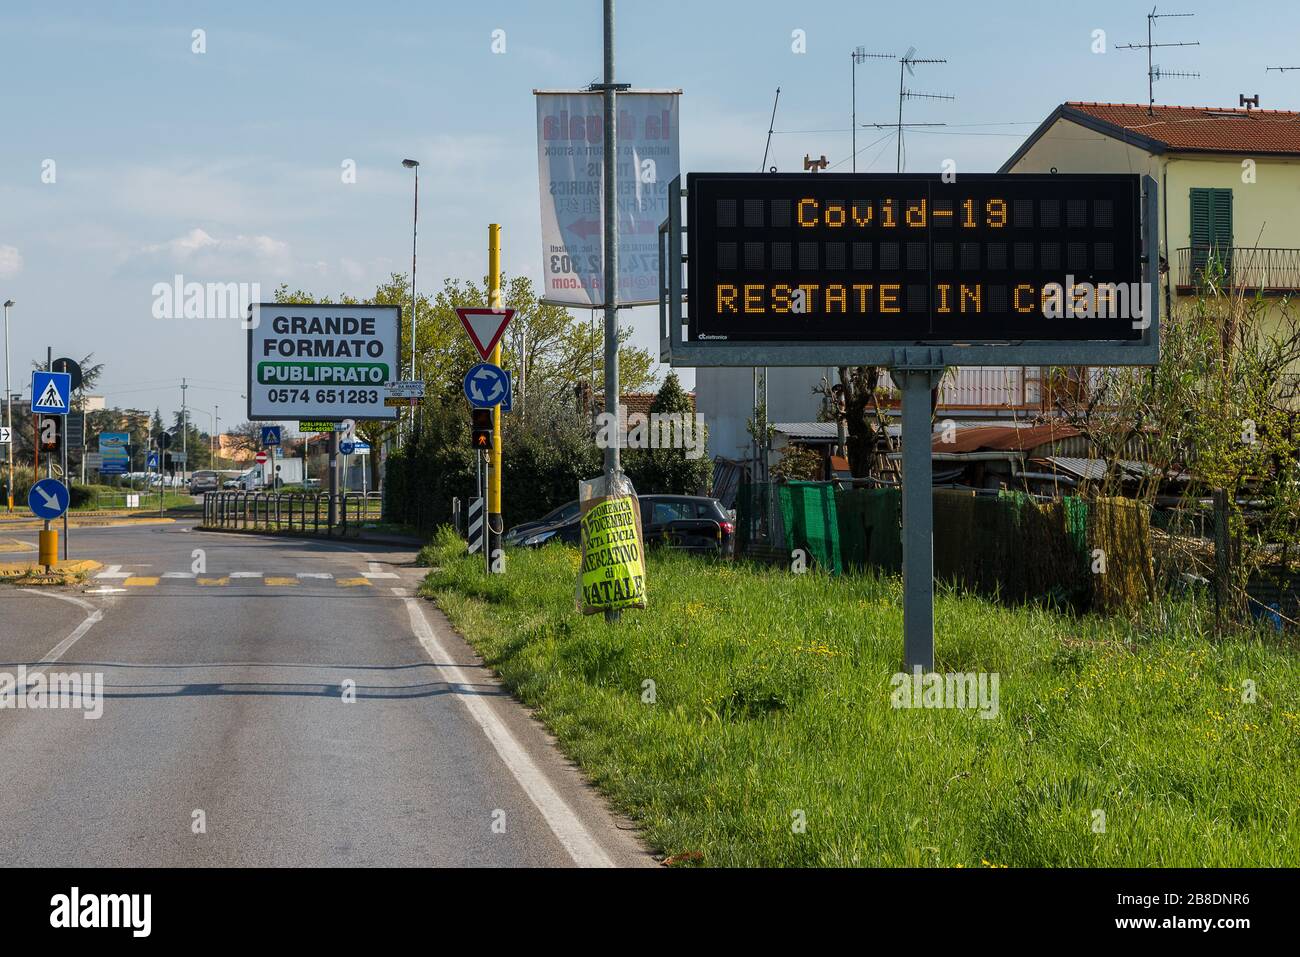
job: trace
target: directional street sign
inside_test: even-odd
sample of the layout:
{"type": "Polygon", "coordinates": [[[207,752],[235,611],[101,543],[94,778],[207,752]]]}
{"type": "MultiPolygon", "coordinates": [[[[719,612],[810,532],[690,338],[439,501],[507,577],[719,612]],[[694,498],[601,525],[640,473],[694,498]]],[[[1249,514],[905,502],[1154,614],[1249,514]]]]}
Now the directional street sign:
{"type": "Polygon", "coordinates": [[[495,310],[480,308],[457,308],[456,312],[479,354],[485,361],[489,359],[493,350],[514,314],[514,309],[495,310]]]}
{"type": "Polygon", "coordinates": [[[150,451],[147,456],[147,468],[152,469],[157,469],[160,463],[159,454],[157,451],[150,451]]]}
{"type": "Polygon", "coordinates": [[[423,398],[425,394],[425,382],[421,380],[403,380],[385,384],[388,397],[413,398],[423,398]]]}
{"type": "Polygon", "coordinates": [[[505,372],[498,367],[487,363],[481,363],[471,367],[464,380],[463,391],[474,408],[490,408],[499,404],[505,399],[509,391],[509,380],[505,372]]]}
{"type": "Polygon", "coordinates": [[[48,520],[56,519],[67,510],[69,502],[68,488],[61,482],[47,477],[35,483],[31,488],[28,499],[29,508],[37,518],[48,520]]]}
{"type": "Polygon", "coordinates": [[[71,376],[67,373],[34,370],[32,374],[32,401],[31,412],[41,414],[66,415],[70,409],[71,376]]]}
{"type": "Polygon", "coordinates": [[[0,444],[9,444],[11,441],[11,430],[7,427],[0,426],[0,444]]]}
{"type": "Polygon", "coordinates": [[[266,447],[281,445],[281,426],[261,426],[261,444],[266,447]]]}

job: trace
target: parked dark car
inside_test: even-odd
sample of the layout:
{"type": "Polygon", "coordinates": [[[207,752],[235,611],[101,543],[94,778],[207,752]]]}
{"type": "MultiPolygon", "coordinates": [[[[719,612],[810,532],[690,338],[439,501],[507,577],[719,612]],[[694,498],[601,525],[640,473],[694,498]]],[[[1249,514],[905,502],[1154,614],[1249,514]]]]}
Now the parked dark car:
{"type": "MultiPolygon", "coordinates": [[[[648,494],[639,497],[643,532],[647,546],[658,545],[689,551],[733,557],[735,548],[735,526],[729,514],[717,499],[701,496],[648,494]]],[[[536,547],[551,541],[559,541],[576,545],[580,543],[580,522],[576,514],[571,518],[546,524],[540,524],[519,536],[517,543],[525,547],[536,547]]]]}
{"type": "Polygon", "coordinates": [[[534,531],[557,524],[561,524],[577,518],[580,512],[580,504],[578,500],[574,500],[552,510],[540,518],[532,522],[522,523],[509,529],[503,537],[504,544],[511,545],[518,544],[531,535],[534,531]]]}

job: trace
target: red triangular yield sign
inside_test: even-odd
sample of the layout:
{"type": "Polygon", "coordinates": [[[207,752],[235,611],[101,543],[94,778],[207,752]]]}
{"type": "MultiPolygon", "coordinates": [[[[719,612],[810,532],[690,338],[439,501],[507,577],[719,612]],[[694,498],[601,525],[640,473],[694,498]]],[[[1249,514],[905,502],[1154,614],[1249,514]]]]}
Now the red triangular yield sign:
{"type": "Polygon", "coordinates": [[[495,310],[484,308],[457,308],[456,312],[475,347],[485,361],[489,360],[492,352],[514,314],[514,309],[495,310]]]}

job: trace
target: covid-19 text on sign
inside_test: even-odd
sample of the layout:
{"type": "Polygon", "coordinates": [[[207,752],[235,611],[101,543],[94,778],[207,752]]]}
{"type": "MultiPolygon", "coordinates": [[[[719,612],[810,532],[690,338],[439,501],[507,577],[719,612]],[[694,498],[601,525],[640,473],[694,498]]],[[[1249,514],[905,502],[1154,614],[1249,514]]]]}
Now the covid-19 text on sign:
{"type": "Polygon", "coordinates": [[[1137,175],[1003,175],[717,174],[688,175],[689,266],[689,339],[696,341],[804,341],[977,342],[1141,339],[1150,308],[1141,254],[1141,181],[1137,175]]]}
{"type": "Polygon", "coordinates": [[[260,304],[260,320],[249,331],[249,420],[338,419],[393,419],[397,410],[385,405],[386,385],[400,376],[400,310],[399,306],[260,304]]]}

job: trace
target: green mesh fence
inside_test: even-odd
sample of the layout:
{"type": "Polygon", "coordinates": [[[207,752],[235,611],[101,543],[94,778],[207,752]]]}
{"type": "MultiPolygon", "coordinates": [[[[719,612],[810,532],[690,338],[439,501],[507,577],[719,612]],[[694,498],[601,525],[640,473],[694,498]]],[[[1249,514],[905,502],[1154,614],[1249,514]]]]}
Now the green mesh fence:
{"type": "Polygon", "coordinates": [[[897,489],[872,489],[836,490],[835,499],[840,537],[840,553],[842,566],[847,569],[860,570],[870,567],[894,573],[901,573],[902,559],[901,518],[901,495],[897,489]]]}
{"type": "MultiPolygon", "coordinates": [[[[1128,499],[1085,500],[1072,497],[1044,504],[1021,492],[1005,491],[995,497],[977,496],[973,492],[937,489],[934,493],[934,565],[936,579],[1013,603],[1044,600],[1059,605],[1111,613],[1132,611],[1148,599],[1152,588],[1149,509],[1128,499]]],[[[736,502],[740,552],[765,558],[803,548],[815,564],[835,572],[871,569],[897,574],[902,568],[901,495],[897,488],[841,490],[830,483],[794,482],[742,486],[736,502]]]]}
{"type": "Polygon", "coordinates": [[[828,483],[804,482],[791,482],[777,485],[779,507],[785,531],[786,545],[789,549],[803,549],[817,565],[838,574],[842,570],[838,516],[834,488],[828,483]]]}

